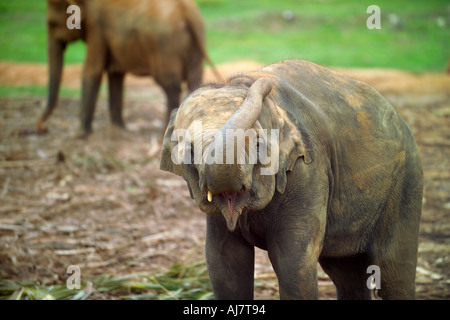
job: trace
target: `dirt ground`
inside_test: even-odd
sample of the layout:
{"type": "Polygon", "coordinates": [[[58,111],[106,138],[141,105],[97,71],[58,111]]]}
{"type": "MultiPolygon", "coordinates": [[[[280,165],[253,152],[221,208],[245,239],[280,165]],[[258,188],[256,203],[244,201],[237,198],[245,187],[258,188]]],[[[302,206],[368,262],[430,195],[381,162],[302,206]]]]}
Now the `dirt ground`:
{"type": "MultiPolygon", "coordinates": [[[[87,141],[74,139],[78,124],[79,98],[61,98],[57,109],[48,122],[49,133],[42,135],[33,134],[35,122],[45,106],[45,99],[31,97],[0,99],[0,279],[29,280],[45,284],[65,284],[67,277],[66,270],[69,265],[79,265],[83,279],[89,279],[102,274],[119,275],[141,272],[159,272],[176,263],[188,263],[204,259],[205,216],[190,198],[184,180],[174,175],[159,170],[159,140],[164,130],[165,100],[161,90],[151,79],[127,77],[125,117],[127,132],[110,126],[105,90],[100,96],[94,120],[94,133],[87,141]]],[[[346,70],[338,71],[371,84],[387,98],[410,126],[422,152],[425,175],[424,205],[421,224],[417,281],[417,299],[450,299],[450,76],[443,74],[416,75],[395,70],[346,70]]],[[[0,66],[0,86],[46,85],[46,65],[14,64],[3,62],[0,66]]],[[[255,293],[256,299],[272,299],[278,295],[277,282],[265,252],[258,250],[256,262],[257,283],[255,293]]],[[[249,61],[242,61],[217,66],[223,75],[257,68],[259,64],[249,61]]],[[[66,67],[63,86],[70,88],[79,88],[81,65],[66,67]]],[[[335,299],[335,289],[328,277],[320,270],[319,275],[320,299],[335,299]]],[[[90,298],[118,298],[110,295],[95,293],[90,298]]],[[[206,81],[214,80],[207,69],[206,81]]]]}

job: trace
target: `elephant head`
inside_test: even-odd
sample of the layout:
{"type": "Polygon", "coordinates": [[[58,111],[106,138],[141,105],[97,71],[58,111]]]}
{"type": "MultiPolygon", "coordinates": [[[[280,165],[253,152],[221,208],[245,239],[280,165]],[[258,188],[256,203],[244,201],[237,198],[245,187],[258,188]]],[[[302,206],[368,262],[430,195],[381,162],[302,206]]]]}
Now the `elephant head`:
{"type": "Polygon", "coordinates": [[[280,193],[284,193],[287,181],[286,173],[291,170],[297,158],[305,154],[305,148],[300,135],[289,115],[276,104],[278,93],[269,77],[263,77],[256,80],[247,78],[243,80],[235,79],[226,85],[213,85],[201,88],[194,92],[185,99],[179,108],[173,111],[164,137],[160,168],[184,177],[187,182],[191,195],[201,210],[208,214],[223,214],[230,232],[235,229],[239,216],[245,211],[261,210],[271,201],[276,190],[280,193]]]}
{"type": "Polygon", "coordinates": [[[48,96],[47,106],[38,123],[38,129],[45,132],[45,120],[49,117],[56,106],[63,68],[63,64],[64,52],[67,44],[81,39],[85,39],[85,32],[83,14],[83,4],[84,0],[47,0],[47,33],[48,37],[47,42],[48,49],[49,71],[48,96]],[[67,20],[70,16],[67,12],[67,8],[71,5],[77,5],[80,9],[81,29],[69,29],[67,26],[67,20]]]}

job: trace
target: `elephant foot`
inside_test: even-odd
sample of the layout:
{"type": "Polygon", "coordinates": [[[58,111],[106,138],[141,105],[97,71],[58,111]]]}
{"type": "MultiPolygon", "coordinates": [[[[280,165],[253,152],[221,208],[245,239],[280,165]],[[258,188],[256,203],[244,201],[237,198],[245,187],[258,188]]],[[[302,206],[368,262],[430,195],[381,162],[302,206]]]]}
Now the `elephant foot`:
{"type": "Polygon", "coordinates": [[[112,122],[112,125],[116,128],[117,128],[127,131],[127,129],[124,123],[122,122],[112,122]]]}
{"type": "Polygon", "coordinates": [[[75,139],[85,140],[92,134],[92,130],[85,130],[81,129],[77,131],[75,135],[75,139]]]}

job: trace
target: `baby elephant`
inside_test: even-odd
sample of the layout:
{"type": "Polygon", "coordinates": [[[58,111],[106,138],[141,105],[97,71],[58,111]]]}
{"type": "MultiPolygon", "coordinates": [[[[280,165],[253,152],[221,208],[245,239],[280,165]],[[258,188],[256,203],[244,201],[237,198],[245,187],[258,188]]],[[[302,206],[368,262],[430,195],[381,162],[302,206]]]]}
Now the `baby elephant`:
{"type": "Polygon", "coordinates": [[[252,299],[254,287],[254,246],[267,250],[277,276],[282,299],[313,299],[318,297],[317,262],[335,283],[338,299],[371,299],[370,271],[379,270],[379,295],[385,299],[413,299],[415,295],[415,276],[423,186],[422,165],[418,147],[408,127],[389,103],[369,85],[345,77],[338,73],[307,61],[291,60],[273,64],[256,71],[232,76],[223,84],[215,84],[200,88],[188,96],[178,109],[173,110],[164,138],[160,168],[184,177],[192,197],[207,217],[206,256],[210,278],[216,299],[252,299]]]}

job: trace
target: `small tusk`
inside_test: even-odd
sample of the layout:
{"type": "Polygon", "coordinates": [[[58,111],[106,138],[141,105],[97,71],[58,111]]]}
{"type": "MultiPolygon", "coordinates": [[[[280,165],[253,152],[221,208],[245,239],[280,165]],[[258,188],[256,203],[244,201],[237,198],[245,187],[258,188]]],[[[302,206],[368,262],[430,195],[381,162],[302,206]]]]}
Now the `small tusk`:
{"type": "Polygon", "coordinates": [[[211,202],[212,202],[212,193],[209,191],[208,190],[207,197],[208,201],[211,202]]]}

